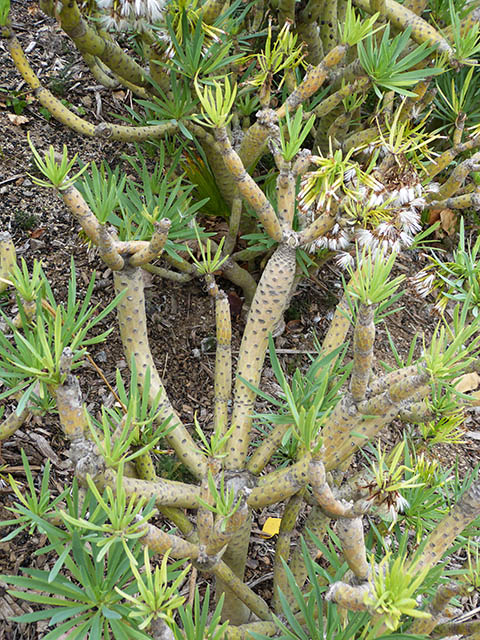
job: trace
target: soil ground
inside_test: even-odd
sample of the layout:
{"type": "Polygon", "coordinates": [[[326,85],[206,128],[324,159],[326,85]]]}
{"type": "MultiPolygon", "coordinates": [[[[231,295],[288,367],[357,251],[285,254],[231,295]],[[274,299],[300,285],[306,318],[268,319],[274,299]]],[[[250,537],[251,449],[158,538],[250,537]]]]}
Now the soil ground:
{"type": "MultiPolygon", "coordinates": [[[[111,299],[113,290],[110,274],[94,252],[81,242],[78,228],[55,193],[36,186],[27,174],[33,170],[27,133],[40,153],[53,144],[58,152],[64,144],[84,161],[108,159],[112,163],[120,162],[122,152],[131,150],[130,145],[87,139],[74,133],[42,113],[14,66],[4,42],[0,43],[0,230],[10,230],[19,254],[30,266],[34,258],[41,259],[57,299],[65,295],[71,257],[75,260],[80,297],[95,270],[94,302],[103,305],[111,299]]],[[[186,424],[192,424],[195,410],[202,427],[211,423],[213,394],[212,383],[215,356],[211,346],[215,333],[213,305],[200,281],[176,285],[155,276],[147,282],[147,310],[150,321],[150,340],[157,367],[162,374],[173,404],[186,424]]],[[[109,113],[124,113],[131,96],[124,92],[111,93],[95,85],[87,69],[55,22],[41,13],[35,2],[12,0],[13,26],[32,66],[44,85],[82,110],[85,118],[95,123],[111,119],[109,113]]],[[[5,479],[10,472],[19,483],[24,483],[20,451],[25,450],[37,482],[41,479],[46,459],[52,463],[51,489],[55,492],[61,490],[71,479],[68,446],[54,414],[35,417],[2,445],[0,463],[0,520],[10,518],[8,507],[15,498],[5,479]]],[[[313,336],[323,337],[341,292],[339,272],[328,263],[312,279],[302,282],[287,314],[286,332],[275,342],[286,371],[308,364],[308,353],[313,351],[313,336]]],[[[400,351],[407,348],[414,333],[420,331],[431,334],[436,320],[429,305],[407,289],[400,311],[390,318],[389,326],[400,351]]],[[[0,542],[0,573],[16,574],[22,566],[44,567],[50,563],[49,555],[33,556],[34,551],[45,544],[45,540],[37,536],[22,535],[8,542],[0,542]]],[[[42,638],[46,625],[22,625],[6,620],[9,616],[33,610],[30,604],[12,599],[0,581],[0,637],[9,640],[42,638]]],[[[269,598],[273,550],[273,542],[256,535],[248,567],[247,582],[257,585],[263,598],[269,598]]],[[[114,331],[106,342],[91,349],[92,358],[111,384],[115,384],[115,368],[128,373],[119,336],[114,331]]],[[[112,404],[113,396],[93,367],[87,364],[79,372],[85,400],[90,411],[97,411],[101,404],[112,404]]],[[[467,436],[463,446],[436,448],[435,455],[450,466],[457,459],[463,474],[478,462],[479,440],[467,436]]],[[[397,269],[409,277],[417,272],[425,261],[422,256],[410,251],[399,260],[397,269]]],[[[385,330],[380,326],[378,360],[391,360],[385,330]]],[[[234,316],[233,347],[237,352],[244,323],[242,313],[234,316]]],[[[473,436],[480,425],[480,416],[473,412],[468,415],[464,429],[473,436]]],[[[256,528],[260,530],[267,516],[280,515],[274,508],[257,514],[256,528]]],[[[382,437],[392,442],[398,440],[402,427],[396,424],[382,437]]],[[[267,389],[272,387],[273,373],[267,362],[262,384],[267,389]]],[[[0,298],[0,306],[12,313],[11,299],[8,293],[0,298]]],[[[240,294],[229,282],[219,282],[233,298],[240,294]]],[[[14,404],[4,401],[6,415],[14,404]]]]}

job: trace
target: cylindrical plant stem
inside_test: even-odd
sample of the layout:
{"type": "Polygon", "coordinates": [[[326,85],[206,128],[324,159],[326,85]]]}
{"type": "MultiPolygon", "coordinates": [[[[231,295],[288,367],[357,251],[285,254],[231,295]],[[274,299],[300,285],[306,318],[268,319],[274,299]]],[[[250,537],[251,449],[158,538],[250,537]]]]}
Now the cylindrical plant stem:
{"type": "Polygon", "coordinates": [[[118,80],[108,73],[107,74],[105,65],[102,69],[102,63],[94,56],[86,52],[83,52],[82,57],[96,81],[103,86],[111,90],[117,89],[120,86],[118,80]]]}
{"type": "Polygon", "coordinates": [[[341,542],[343,553],[349,567],[353,572],[359,581],[363,581],[367,579],[369,574],[369,566],[366,556],[366,551],[362,518],[338,518],[336,525],[336,532],[341,542]]]}
{"type": "Polygon", "coordinates": [[[61,189],[60,193],[64,203],[80,226],[91,242],[97,246],[100,244],[100,234],[102,226],[87,204],[79,190],[72,185],[65,189],[61,189]]]}
{"type": "Polygon", "coordinates": [[[311,457],[311,453],[306,453],[294,464],[273,474],[272,480],[263,482],[261,485],[253,489],[247,499],[249,506],[253,508],[261,508],[282,501],[296,493],[306,485],[308,481],[308,468],[311,457]]]}
{"type": "Polygon", "coordinates": [[[148,86],[147,73],[119,46],[111,40],[105,39],[86,23],[83,19],[75,0],[71,0],[63,2],[58,15],[62,29],[69,35],[80,52],[85,52],[97,57],[117,75],[140,87],[148,86]]]}
{"type": "Polygon", "coordinates": [[[293,23],[295,22],[295,0],[279,0],[278,5],[278,15],[279,25],[283,26],[286,21],[293,23]]]}
{"type": "Polygon", "coordinates": [[[249,127],[244,136],[239,149],[238,154],[245,168],[249,171],[254,167],[258,159],[264,151],[266,143],[268,138],[276,129],[278,119],[274,111],[270,109],[264,109],[257,113],[257,121],[249,127]]]}
{"type": "MultiPolygon", "coordinates": [[[[208,545],[213,527],[214,520],[212,511],[202,504],[199,504],[196,515],[196,523],[200,548],[203,549],[208,545]]],[[[213,498],[210,492],[208,484],[208,476],[205,476],[202,480],[200,491],[200,496],[203,501],[211,505],[213,502],[213,498]]]]}
{"type": "Polygon", "coordinates": [[[325,213],[318,217],[304,229],[298,233],[298,242],[300,246],[307,245],[313,242],[326,233],[335,225],[335,216],[325,213]]]}
{"type": "Polygon", "coordinates": [[[429,177],[432,178],[442,171],[459,155],[480,146],[480,134],[477,134],[467,141],[452,147],[426,165],[425,169],[429,177]]]}
{"type": "MultiPolygon", "coordinates": [[[[144,497],[148,500],[154,497],[156,505],[176,507],[182,509],[192,509],[197,508],[198,504],[197,498],[201,495],[199,486],[158,478],[154,481],[143,480],[124,476],[122,479],[122,485],[128,497],[135,495],[139,497],[144,497]]],[[[106,483],[115,489],[116,477],[113,471],[107,470],[105,474],[106,483]]]]}
{"type": "Polygon", "coordinates": [[[94,130],[94,135],[100,138],[107,138],[113,140],[119,140],[127,142],[142,142],[150,138],[162,138],[169,134],[174,133],[178,130],[178,125],[176,121],[171,121],[163,124],[142,126],[128,126],[104,122],[96,126],[94,130]]]}
{"type": "Polygon", "coordinates": [[[337,518],[345,515],[348,509],[347,505],[343,503],[335,497],[330,486],[327,481],[324,465],[321,460],[311,460],[309,467],[309,484],[311,484],[313,496],[324,513],[330,517],[337,518]]]}
{"type": "Polygon", "coordinates": [[[350,383],[350,388],[354,401],[358,403],[364,399],[369,379],[372,371],[373,353],[373,349],[375,337],[375,330],[374,315],[377,305],[368,305],[361,303],[358,312],[354,329],[353,352],[353,359],[354,363],[350,383]]]}
{"type": "Polygon", "coordinates": [[[238,236],[240,226],[243,203],[240,196],[236,195],[233,200],[231,210],[228,233],[225,237],[225,241],[223,251],[225,255],[231,255],[234,251],[238,236]]]}
{"type": "Polygon", "coordinates": [[[295,202],[295,179],[291,170],[289,163],[284,163],[281,168],[277,180],[277,209],[280,222],[284,231],[290,231],[292,228],[292,223],[294,214],[295,202]]]}
{"type": "Polygon", "coordinates": [[[195,135],[199,140],[208,162],[211,171],[214,177],[217,188],[228,206],[233,206],[233,202],[237,191],[235,183],[230,173],[223,160],[217,144],[213,136],[198,125],[193,125],[188,121],[187,126],[195,135]]]}
{"type": "Polygon", "coordinates": [[[346,85],[331,95],[321,101],[320,103],[313,111],[318,118],[323,118],[339,105],[344,99],[365,88],[371,82],[369,78],[364,76],[355,80],[355,81],[346,85]]]}
{"type": "Polygon", "coordinates": [[[430,389],[427,385],[428,381],[428,374],[425,372],[421,372],[402,379],[391,385],[391,387],[380,394],[360,403],[357,407],[361,413],[367,415],[378,415],[380,416],[392,406],[398,406],[403,400],[407,400],[411,396],[415,395],[417,400],[426,396],[430,389]]]}
{"type": "MultiPolygon", "coordinates": [[[[264,600],[253,592],[224,562],[220,561],[213,569],[216,578],[220,580],[227,586],[229,590],[236,594],[239,600],[243,602],[260,620],[271,620],[272,616],[268,607],[264,600]]],[[[232,618],[226,614],[226,618],[232,622],[232,618]]],[[[231,613],[235,616],[235,611],[231,613]]]]}
{"type": "Polygon", "coordinates": [[[330,52],[326,54],[321,63],[309,70],[301,83],[289,96],[283,105],[276,111],[278,119],[283,118],[287,110],[292,111],[305,100],[312,96],[321,87],[328,75],[329,70],[341,62],[349,46],[341,44],[335,47],[330,52]]]}
{"type": "Polygon", "coordinates": [[[13,34],[8,38],[8,44],[9,50],[16,67],[33,91],[35,96],[39,101],[49,112],[58,121],[81,134],[91,137],[94,135],[94,125],[84,120],[70,110],[59,100],[52,95],[52,93],[42,86],[38,78],[26,58],[19,42],[13,34]]]}
{"type": "Polygon", "coordinates": [[[247,463],[247,470],[254,475],[259,475],[263,469],[277,450],[286,432],[292,426],[289,424],[277,424],[269,434],[264,438],[259,446],[255,450],[247,463]]]}
{"type": "Polygon", "coordinates": [[[451,172],[447,179],[442,185],[437,193],[430,195],[436,200],[440,200],[451,197],[453,195],[462,187],[466,179],[471,171],[478,171],[478,167],[480,160],[480,153],[476,153],[471,157],[458,164],[451,172]]]}
{"type": "Polygon", "coordinates": [[[229,302],[227,296],[222,290],[218,292],[215,303],[216,323],[216,337],[217,341],[216,352],[214,390],[215,399],[214,414],[214,429],[215,433],[226,433],[228,422],[228,403],[231,399],[232,381],[231,331],[231,323],[229,302]]]}
{"type": "Polygon", "coordinates": [[[431,389],[426,383],[426,374],[420,374],[399,382],[392,386],[391,390],[360,404],[357,409],[349,395],[345,395],[336,406],[323,429],[325,447],[323,459],[326,471],[336,468],[353,454],[360,447],[365,445],[369,440],[375,436],[398,415],[402,401],[420,393],[426,396],[431,389]]]}
{"type": "Polygon", "coordinates": [[[257,633],[271,637],[275,636],[278,629],[274,622],[263,621],[259,622],[253,622],[237,626],[228,625],[225,636],[225,640],[250,640],[252,637],[251,633],[257,633]]]}
{"type": "Polygon", "coordinates": [[[212,556],[219,553],[225,545],[231,541],[233,537],[245,524],[249,527],[250,513],[248,506],[243,497],[242,503],[232,516],[229,517],[217,516],[210,536],[210,540],[206,550],[207,555],[212,556]]]}
{"type": "Polygon", "coordinates": [[[323,4],[321,15],[320,28],[320,37],[322,42],[324,54],[328,54],[337,44],[338,38],[337,7],[337,0],[323,0],[322,4],[323,4]]]}
{"type": "Polygon", "coordinates": [[[416,15],[421,16],[425,9],[428,3],[428,0],[405,0],[403,7],[404,6],[415,13],[416,15]]]}
{"type": "Polygon", "coordinates": [[[300,40],[305,43],[307,50],[307,54],[306,59],[309,64],[318,65],[324,56],[322,43],[319,32],[316,20],[302,17],[304,11],[297,21],[296,30],[300,40]]]}
{"type": "Polygon", "coordinates": [[[120,254],[119,254],[113,238],[108,231],[106,225],[102,225],[100,228],[98,250],[99,248],[99,254],[104,263],[113,271],[118,271],[122,269],[124,265],[124,260],[120,254]]]}
{"type": "MultiPolygon", "coordinates": [[[[419,44],[426,42],[432,45],[437,45],[437,51],[453,55],[453,51],[450,45],[440,33],[432,26],[412,11],[394,0],[386,0],[385,7],[385,16],[392,26],[402,31],[409,27],[412,29],[411,38],[419,44]]],[[[367,12],[372,13],[376,10],[371,7],[370,0],[354,0],[354,4],[367,12]]]]}
{"type": "Polygon", "coordinates": [[[203,21],[207,24],[212,24],[221,13],[224,8],[228,7],[228,3],[223,0],[206,0],[202,7],[201,12],[202,10],[201,16],[203,21]]]}
{"type": "Polygon", "coordinates": [[[464,209],[471,208],[476,209],[480,208],[480,193],[465,193],[465,194],[442,200],[435,200],[429,203],[429,206],[438,209],[443,209],[447,208],[454,209],[464,209]]]}
{"type": "Polygon", "coordinates": [[[334,582],[325,596],[328,601],[332,601],[345,608],[352,611],[364,611],[368,608],[364,601],[366,595],[370,593],[370,588],[369,583],[357,586],[352,586],[346,583],[340,582],[334,582]]]}
{"type": "Polygon", "coordinates": [[[55,398],[61,424],[66,435],[72,440],[77,440],[85,437],[89,429],[85,414],[80,386],[78,380],[75,376],[68,374],[62,384],[55,388],[55,398]]]}
{"type": "Polygon", "coordinates": [[[18,414],[14,411],[6,418],[0,423],[0,441],[4,440],[8,438],[20,428],[27,420],[31,414],[31,413],[28,407],[26,407],[18,414]]]}
{"type": "Polygon", "coordinates": [[[134,361],[140,386],[144,384],[147,370],[150,369],[149,403],[157,408],[157,422],[168,420],[173,429],[166,435],[166,439],[175,450],[178,457],[197,477],[202,477],[205,472],[205,459],[185,427],[173,409],[168,398],[159,374],[154,363],[148,340],[142,272],[140,268],[134,268],[126,266],[121,272],[114,272],[115,289],[119,293],[128,290],[117,307],[121,339],[128,364],[134,361]]]}
{"type": "Polygon", "coordinates": [[[261,189],[247,172],[239,156],[232,147],[225,128],[215,129],[215,136],[220,148],[223,159],[226,166],[234,179],[241,194],[254,210],[257,214],[260,221],[269,235],[279,243],[282,239],[282,231],[274,210],[272,206],[261,189]]]}
{"type": "MultiPolygon", "coordinates": [[[[337,305],[327,333],[322,343],[322,355],[327,356],[345,343],[346,337],[351,324],[349,307],[347,297],[344,295],[337,305]]],[[[332,362],[330,367],[333,368],[337,359],[337,356],[332,362]]]]}
{"type": "MultiPolygon", "coordinates": [[[[242,585],[243,593],[253,593],[243,582],[251,531],[251,510],[243,521],[232,537],[223,556],[222,566],[225,568],[219,572],[215,572],[216,580],[216,599],[220,597],[223,592],[225,594],[222,612],[222,619],[237,625],[247,623],[249,616],[249,610],[255,611],[236,588],[232,588],[232,585],[242,585]],[[235,580],[231,580],[234,575],[235,580]]],[[[257,613],[260,618],[267,619],[263,617],[257,613]]]]}
{"type": "Polygon", "coordinates": [[[349,393],[345,393],[340,399],[328,418],[322,430],[322,437],[324,445],[323,459],[326,471],[338,467],[343,459],[343,446],[345,441],[349,440],[349,435],[354,426],[361,420],[352,397],[349,393]]]}
{"type": "Polygon", "coordinates": [[[16,263],[16,251],[15,246],[12,240],[11,235],[8,231],[2,231],[0,234],[0,278],[4,279],[0,281],[0,292],[4,292],[9,284],[4,280],[9,280],[11,276],[11,272],[16,263]]]}
{"type": "Polygon", "coordinates": [[[445,608],[453,597],[459,596],[462,592],[462,586],[466,591],[467,585],[461,585],[454,582],[446,584],[441,584],[437,589],[433,600],[426,610],[432,616],[428,618],[416,618],[409,629],[409,633],[413,635],[419,635],[430,636],[433,629],[438,629],[437,626],[445,608]]]}
{"type": "Polygon", "coordinates": [[[146,534],[141,538],[142,543],[149,547],[154,553],[163,554],[169,551],[170,558],[195,560],[198,556],[199,551],[198,546],[170,533],[167,533],[161,529],[151,524],[146,524],[146,534]]]}
{"type": "MultiPolygon", "coordinates": [[[[309,532],[314,535],[321,541],[322,541],[330,521],[329,517],[323,513],[319,507],[314,506],[307,517],[303,528],[305,545],[310,556],[315,559],[318,549],[314,541],[308,533],[309,532]]],[[[290,561],[290,568],[300,589],[303,588],[308,575],[301,545],[298,542],[290,561]]],[[[293,604],[293,597],[287,593],[286,595],[290,604],[293,604]]]]}
{"type": "Polygon", "coordinates": [[[365,146],[379,138],[379,132],[377,127],[371,127],[373,128],[364,129],[350,135],[342,142],[342,148],[345,153],[353,149],[365,146]]]}
{"type": "Polygon", "coordinates": [[[420,572],[427,567],[432,567],[441,560],[442,556],[448,549],[457,536],[480,514],[480,484],[477,482],[470,487],[446,516],[437,524],[435,528],[430,534],[418,557],[413,562],[416,571],[420,572]]]}
{"type": "Polygon", "coordinates": [[[228,456],[225,462],[227,469],[240,469],[244,467],[249,444],[253,410],[256,394],[241,378],[245,379],[249,384],[258,387],[268,342],[268,337],[282,316],[294,280],[296,265],[296,251],[289,246],[280,244],[268,262],[258,285],[249,313],[239,355],[235,388],[233,413],[231,423],[235,427],[228,443],[228,456]]]}
{"type": "MultiPolygon", "coordinates": [[[[157,505],[161,513],[167,518],[173,522],[175,526],[179,529],[184,537],[191,542],[197,542],[194,539],[194,528],[184,511],[176,507],[162,506],[157,505]]],[[[150,452],[146,452],[135,458],[135,466],[138,477],[143,480],[154,482],[158,480],[154,464],[150,452]]]]}
{"type": "Polygon", "coordinates": [[[131,266],[142,266],[151,261],[159,257],[162,252],[167,241],[169,231],[171,224],[171,220],[167,218],[164,218],[154,224],[154,232],[148,246],[140,250],[130,257],[129,262],[131,266]]]}
{"type": "Polygon", "coordinates": [[[290,590],[286,572],[283,563],[284,562],[288,564],[290,556],[290,549],[291,537],[295,527],[300,510],[303,504],[304,488],[290,498],[286,505],[281,521],[275,551],[273,585],[274,583],[274,609],[278,614],[282,611],[281,602],[279,596],[279,591],[286,595],[290,590]]]}
{"type": "Polygon", "coordinates": [[[235,261],[231,259],[227,259],[221,266],[222,275],[231,282],[242,289],[243,294],[245,298],[245,304],[249,307],[251,304],[257,288],[257,283],[248,270],[243,268],[235,261]]]}
{"type": "Polygon", "coordinates": [[[410,377],[418,372],[418,365],[415,364],[386,373],[382,376],[372,379],[369,383],[369,390],[372,395],[377,395],[389,389],[393,385],[400,381],[410,377]]]}

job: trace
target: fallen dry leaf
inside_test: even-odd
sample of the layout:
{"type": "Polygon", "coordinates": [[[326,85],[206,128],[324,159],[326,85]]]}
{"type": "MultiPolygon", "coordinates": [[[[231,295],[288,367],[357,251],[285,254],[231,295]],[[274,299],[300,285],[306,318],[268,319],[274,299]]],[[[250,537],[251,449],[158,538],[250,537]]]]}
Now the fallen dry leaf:
{"type": "Polygon", "coordinates": [[[26,116],[8,113],[6,114],[9,120],[16,126],[20,126],[25,123],[29,122],[29,120],[26,116]]]}
{"type": "Polygon", "coordinates": [[[471,402],[473,406],[480,406],[480,391],[478,391],[476,392],[471,394],[471,402]]]}
{"type": "Polygon", "coordinates": [[[31,232],[30,235],[31,238],[36,239],[40,238],[44,233],[46,230],[46,228],[42,227],[40,227],[31,232]]]}
{"type": "Polygon", "coordinates": [[[453,210],[449,209],[443,209],[440,213],[440,218],[442,229],[450,236],[454,234],[456,230],[457,215],[453,210]]]}
{"type": "Polygon", "coordinates": [[[440,214],[441,210],[437,208],[430,208],[428,212],[428,225],[432,225],[440,219],[440,214]]]}
{"type": "Polygon", "coordinates": [[[462,393],[465,393],[469,391],[476,390],[480,385],[480,375],[475,372],[470,372],[472,373],[467,373],[454,380],[453,384],[454,384],[456,390],[462,393]]]}

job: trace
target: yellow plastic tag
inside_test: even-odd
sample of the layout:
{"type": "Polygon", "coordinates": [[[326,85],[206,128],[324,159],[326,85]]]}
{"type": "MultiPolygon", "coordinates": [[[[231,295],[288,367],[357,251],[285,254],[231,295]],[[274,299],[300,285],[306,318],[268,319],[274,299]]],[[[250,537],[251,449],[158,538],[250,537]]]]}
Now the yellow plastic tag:
{"type": "Polygon", "coordinates": [[[265,522],[262,529],[263,537],[265,538],[269,538],[279,533],[280,526],[281,520],[280,518],[275,518],[269,517],[265,522]]]}

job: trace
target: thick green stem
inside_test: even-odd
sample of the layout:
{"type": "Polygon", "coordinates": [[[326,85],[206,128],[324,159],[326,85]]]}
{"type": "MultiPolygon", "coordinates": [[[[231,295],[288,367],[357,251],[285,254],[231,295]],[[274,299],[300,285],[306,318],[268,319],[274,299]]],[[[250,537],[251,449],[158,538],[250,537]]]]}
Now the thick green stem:
{"type": "MultiPolygon", "coordinates": [[[[268,606],[262,598],[254,593],[224,562],[220,561],[213,569],[216,578],[220,580],[228,587],[230,591],[234,592],[241,601],[261,620],[267,621],[273,619],[268,606]]],[[[227,616],[226,619],[232,620],[230,616],[227,616]]],[[[234,611],[231,615],[235,615],[234,611]]]]}
{"type": "MultiPolygon", "coordinates": [[[[200,491],[199,486],[158,478],[154,481],[143,480],[124,476],[122,479],[122,485],[128,497],[133,496],[144,497],[148,500],[155,498],[155,504],[159,506],[175,507],[181,509],[192,509],[197,508],[200,491]]],[[[110,469],[105,474],[106,483],[114,489],[116,485],[116,476],[110,469]]]]}
{"type": "Polygon", "coordinates": [[[203,21],[207,24],[212,24],[221,13],[224,8],[228,7],[229,3],[224,0],[207,0],[203,3],[201,16],[203,21]]]}
{"type": "Polygon", "coordinates": [[[375,337],[375,333],[374,312],[377,305],[369,305],[361,304],[357,316],[354,332],[353,348],[354,354],[354,364],[351,376],[350,384],[350,388],[354,401],[358,403],[364,399],[370,377],[372,371],[373,353],[373,348],[375,337]]]}
{"type": "MultiPolygon", "coordinates": [[[[385,16],[392,26],[402,31],[411,26],[411,38],[419,44],[426,42],[432,45],[437,45],[437,50],[442,53],[444,52],[451,56],[453,55],[453,51],[450,45],[440,33],[432,26],[409,9],[394,0],[386,0],[385,7],[385,16]]],[[[375,12],[371,7],[370,0],[354,0],[354,4],[358,7],[370,13],[375,12]]]]}
{"type": "Polygon", "coordinates": [[[253,453],[247,464],[247,470],[254,475],[259,475],[264,468],[268,463],[273,455],[278,449],[282,440],[284,435],[291,426],[290,424],[277,424],[273,429],[262,441],[253,453]]]}
{"type": "Polygon", "coordinates": [[[328,75],[330,69],[340,63],[348,49],[348,45],[338,45],[329,52],[317,66],[312,68],[308,71],[300,85],[291,93],[283,105],[277,111],[277,116],[279,119],[285,116],[285,112],[294,110],[304,101],[313,95],[322,86],[328,75]]]}
{"type": "MultiPolygon", "coordinates": [[[[318,549],[315,543],[307,533],[310,532],[322,541],[331,519],[321,511],[320,507],[314,506],[307,517],[304,526],[303,532],[305,545],[310,556],[315,559],[318,549]]],[[[295,578],[297,584],[301,589],[306,582],[308,574],[301,545],[297,543],[290,562],[290,568],[295,578]]],[[[293,604],[293,597],[286,594],[290,604],[293,604]]]]}
{"type": "Polygon", "coordinates": [[[265,635],[268,637],[272,637],[277,633],[278,629],[275,623],[266,621],[262,621],[260,622],[252,622],[244,625],[234,626],[228,626],[225,636],[225,640],[250,640],[252,637],[251,632],[265,635]]]}
{"type": "Polygon", "coordinates": [[[362,518],[338,518],[336,526],[336,531],[342,545],[342,551],[349,567],[353,572],[359,581],[363,581],[367,579],[369,574],[369,565],[366,556],[366,551],[362,518]]]}
{"type": "Polygon", "coordinates": [[[225,255],[231,255],[234,251],[238,236],[240,226],[243,203],[241,197],[235,196],[232,204],[229,222],[229,228],[225,240],[223,251],[225,255]]]}
{"type": "Polygon", "coordinates": [[[261,508],[284,500],[293,495],[306,486],[308,479],[308,469],[311,456],[308,452],[296,463],[288,467],[277,472],[273,472],[271,480],[268,479],[259,486],[253,489],[248,497],[247,501],[250,507],[255,508],[261,508]]]}
{"type": "Polygon", "coordinates": [[[225,128],[215,130],[216,139],[220,147],[223,160],[225,164],[236,183],[239,191],[243,197],[255,211],[260,221],[269,235],[279,243],[282,239],[282,231],[278,219],[272,206],[261,189],[247,172],[239,156],[232,147],[225,128]]]}
{"type": "Polygon", "coordinates": [[[322,42],[324,54],[328,54],[337,44],[338,40],[337,4],[337,0],[323,0],[323,5],[320,23],[320,37],[322,42]]]}
{"type": "Polygon", "coordinates": [[[323,460],[327,471],[338,467],[346,460],[360,447],[364,445],[396,417],[401,407],[402,401],[419,393],[426,397],[431,388],[426,384],[427,375],[422,373],[396,383],[390,389],[371,399],[363,402],[357,406],[349,394],[345,394],[339,402],[327,420],[322,433],[325,447],[323,460]]]}
{"type": "Polygon", "coordinates": [[[27,420],[31,414],[29,408],[26,408],[18,414],[14,411],[6,418],[0,423],[0,441],[4,440],[8,438],[16,432],[27,420]]]}
{"type": "Polygon", "coordinates": [[[72,440],[79,440],[84,439],[89,430],[84,408],[82,396],[78,380],[75,376],[68,374],[63,383],[55,389],[55,396],[57,408],[61,424],[66,435],[72,440]]]}
{"type": "Polygon", "coordinates": [[[280,614],[282,610],[281,603],[279,596],[279,591],[286,595],[290,590],[287,576],[283,562],[288,564],[290,556],[290,549],[291,537],[295,527],[300,510],[303,504],[304,488],[288,499],[281,521],[279,532],[275,549],[274,572],[274,608],[277,614],[280,614]]]}
{"type": "Polygon", "coordinates": [[[215,370],[214,392],[215,396],[214,419],[214,429],[215,433],[225,433],[228,423],[228,403],[231,399],[232,377],[231,334],[231,324],[229,303],[226,294],[221,290],[216,297],[216,336],[217,340],[215,370]]]}
{"type": "Polygon", "coordinates": [[[223,561],[219,571],[214,570],[216,578],[216,594],[217,600],[223,592],[225,596],[222,612],[222,620],[229,620],[231,624],[241,625],[247,622],[249,617],[249,609],[262,619],[267,620],[271,618],[264,602],[254,594],[243,582],[251,530],[251,515],[249,515],[238,530],[234,533],[223,556],[223,561]],[[258,608],[259,601],[263,604],[258,608]]]}
{"type": "Polygon", "coordinates": [[[102,37],[84,21],[75,0],[68,0],[62,3],[59,15],[61,27],[71,38],[80,52],[87,53],[97,57],[117,75],[140,87],[148,86],[147,73],[120,47],[115,43],[102,37]]]}
{"type": "Polygon", "coordinates": [[[431,618],[419,618],[415,619],[409,630],[410,634],[430,636],[432,631],[438,629],[437,626],[445,608],[452,598],[462,594],[462,586],[465,591],[467,585],[461,585],[454,583],[442,584],[439,586],[431,603],[427,608],[427,612],[430,613],[431,618]]]}
{"type": "Polygon", "coordinates": [[[278,6],[279,20],[279,25],[282,26],[287,20],[291,23],[295,23],[295,0],[279,0],[278,6]]]}
{"type": "MultiPolygon", "coordinates": [[[[184,537],[191,542],[196,542],[194,527],[188,518],[182,510],[176,507],[166,506],[161,506],[157,504],[161,513],[175,524],[181,532],[184,537]]],[[[155,483],[158,479],[151,454],[148,452],[138,456],[135,460],[135,466],[138,477],[143,480],[147,480],[155,483]]]]}
{"type": "Polygon", "coordinates": [[[121,339],[124,347],[127,362],[131,363],[133,358],[136,368],[139,384],[145,384],[146,372],[150,370],[149,403],[157,408],[157,422],[161,423],[167,420],[169,425],[174,427],[165,438],[174,449],[179,459],[198,477],[203,477],[205,470],[205,459],[185,427],[173,409],[168,398],[159,374],[154,363],[148,340],[143,285],[142,271],[139,267],[134,268],[127,266],[121,271],[114,273],[115,288],[118,293],[126,289],[127,293],[120,302],[117,308],[121,339]]]}
{"type": "Polygon", "coordinates": [[[307,46],[307,53],[306,60],[313,65],[318,65],[324,56],[323,47],[320,37],[318,27],[316,20],[305,18],[299,18],[296,30],[299,37],[307,46]]]}
{"type": "Polygon", "coordinates": [[[0,234],[0,278],[4,279],[0,281],[0,293],[6,290],[8,286],[8,281],[11,277],[11,272],[16,263],[16,249],[12,239],[11,234],[7,231],[2,231],[0,234]]]}
{"type": "Polygon", "coordinates": [[[480,146],[480,135],[478,134],[467,141],[454,146],[441,154],[440,156],[426,165],[425,170],[430,178],[432,178],[442,171],[459,155],[480,146]]]}
{"type": "Polygon", "coordinates": [[[349,584],[341,582],[335,582],[330,588],[326,596],[327,600],[335,602],[340,606],[352,611],[364,611],[368,608],[365,602],[365,596],[371,593],[370,587],[368,583],[357,586],[353,586],[349,584]]]}
{"type": "Polygon", "coordinates": [[[429,536],[417,559],[413,561],[416,571],[420,572],[427,567],[431,568],[440,561],[442,557],[456,538],[480,513],[480,485],[478,482],[471,485],[469,490],[465,493],[451,510],[449,514],[443,518],[429,536]]]}
{"type": "Polygon", "coordinates": [[[86,52],[82,53],[82,57],[96,81],[103,86],[109,89],[113,90],[119,87],[118,81],[104,70],[99,63],[98,59],[94,56],[86,52]]]}
{"type": "MultiPolygon", "coordinates": [[[[322,355],[327,356],[345,343],[346,337],[351,324],[349,307],[347,297],[344,295],[337,305],[331,323],[322,343],[322,355]]],[[[330,365],[333,368],[337,359],[336,357],[330,365]]]]}
{"type": "Polygon", "coordinates": [[[295,275],[296,261],[296,251],[289,246],[281,244],[270,258],[260,280],[250,310],[240,349],[234,396],[234,405],[231,423],[235,429],[227,445],[228,457],[225,462],[228,469],[244,469],[249,442],[253,411],[256,394],[241,378],[254,387],[258,387],[268,342],[268,337],[282,316],[295,275]]]}
{"type": "Polygon", "coordinates": [[[198,545],[192,543],[170,533],[168,533],[157,527],[149,523],[146,527],[146,533],[141,539],[142,543],[150,548],[154,552],[162,555],[169,551],[171,558],[195,560],[198,557],[199,551],[198,545]]]}

